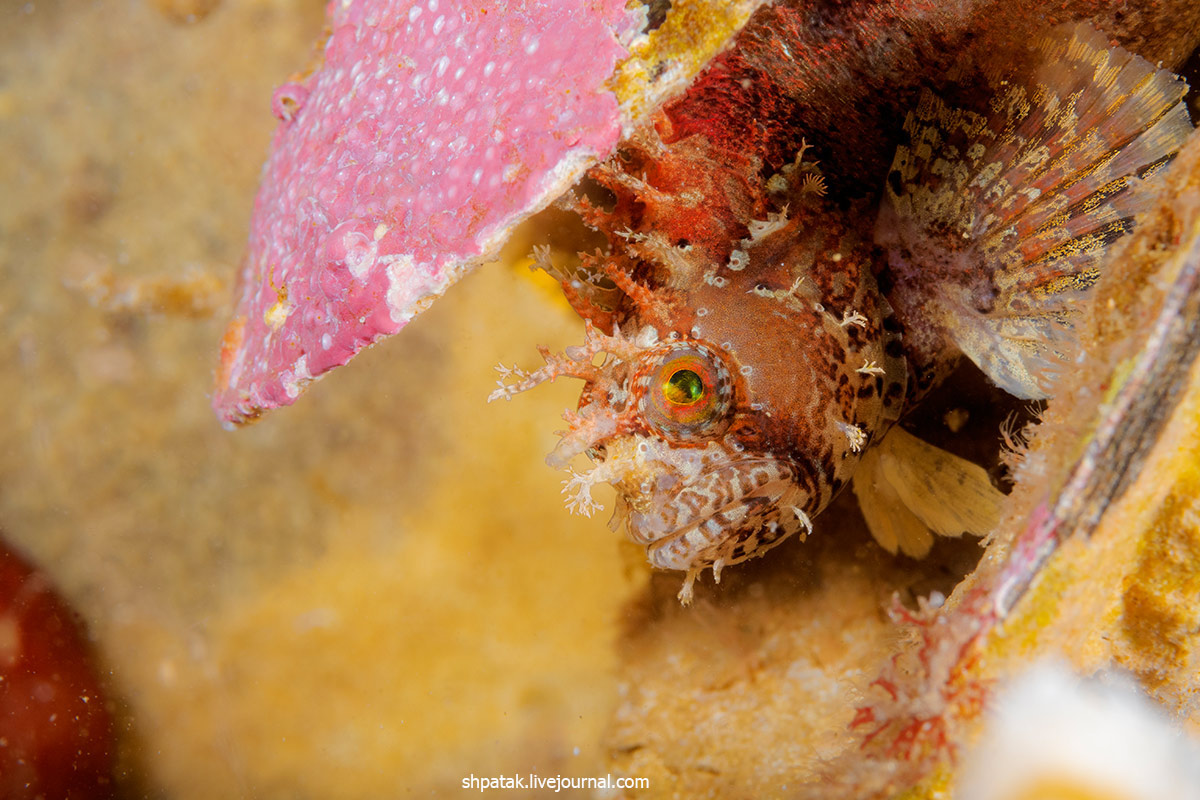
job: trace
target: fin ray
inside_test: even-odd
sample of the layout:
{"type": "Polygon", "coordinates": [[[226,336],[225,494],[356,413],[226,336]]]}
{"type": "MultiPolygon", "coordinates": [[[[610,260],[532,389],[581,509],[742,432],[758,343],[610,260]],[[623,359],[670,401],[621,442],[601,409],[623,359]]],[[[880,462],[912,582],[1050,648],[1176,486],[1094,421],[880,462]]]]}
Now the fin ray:
{"type": "Polygon", "coordinates": [[[855,474],[853,488],[870,530],[880,544],[894,554],[898,550],[914,557],[923,557],[932,545],[933,535],[957,537],[965,533],[985,535],[991,532],[999,521],[1004,495],[992,486],[986,472],[982,467],[931,445],[896,426],[891,429],[879,444],[865,455],[855,474]]]}
{"type": "Polygon", "coordinates": [[[1075,24],[1041,40],[1034,48],[1042,61],[1031,82],[1006,84],[980,113],[950,107],[927,91],[904,123],[911,142],[897,149],[876,234],[897,269],[927,270],[937,321],[957,346],[1005,390],[1024,398],[1045,397],[1078,343],[1072,328],[1079,302],[1096,281],[1109,246],[1134,228],[1136,218],[1155,201],[1145,184],[1171,161],[1193,128],[1182,100],[1187,87],[1183,80],[1108,42],[1087,24],[1075,24]]]}
{"type": "Polygon", "coordinates": [[[933,544],[933,536],[927,526],[906,507],[900,497],[881,474],[878,448],[871,448],[864,455],[853,477],[852,487],[867,525],[876,541],[893,556],[902,551],[905,555],[919,559],[927,555],[933,544]]]}

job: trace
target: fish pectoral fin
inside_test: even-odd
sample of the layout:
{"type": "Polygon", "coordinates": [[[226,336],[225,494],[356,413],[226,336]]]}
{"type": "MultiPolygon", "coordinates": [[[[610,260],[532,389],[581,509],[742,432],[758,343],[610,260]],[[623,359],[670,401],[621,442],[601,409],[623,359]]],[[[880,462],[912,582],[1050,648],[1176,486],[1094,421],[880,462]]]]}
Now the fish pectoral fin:
{"type": "Polygon", "coordinates": [[[852,487],[869,530],[880,545],[892,555],[902,552],[914,558],[923,558],[932,547],[933,537],[928,527],[908,509],[898,494],[883,474],[879,447],[874,447],[865,453],[853,477],[852,487]]]}
{"type": "Polygon", "coordinates": [[[915,558],[922,558],[930,551],[934,535],[956,537],[966,533],[983,536],[991,532],[999,521],[1004,495],[992,486],[985,470],[980,466],[926,443],[897,426],[892,428],[879,444],[865,455],[854,475],[853,487],[869,529],[880,545],[893,554],[899,551],[915,558]]]}
{"type": "Polygon", "coordinates": [[[1184,98],[1188,86],[1181,78],[1109,43],[1107,37],[1083,22],[1057,28],[1033,46],[1040,65],[1028,76],[1003,80],[987,107],[978,112],[952,107],[926,90],[903,126],[910,141],[899,146],[887,180],[875,239],[888,251],[891,269],[914,285],[935,287],[937,325],[1000,387],[1021,398],[1049,397],[1079,348],[1078,315],[1100,275],[1113,244],[1133,229],[1139,216],[1157,204],[1154,176],[1167,166],[1193,131],[1184,98]]]}

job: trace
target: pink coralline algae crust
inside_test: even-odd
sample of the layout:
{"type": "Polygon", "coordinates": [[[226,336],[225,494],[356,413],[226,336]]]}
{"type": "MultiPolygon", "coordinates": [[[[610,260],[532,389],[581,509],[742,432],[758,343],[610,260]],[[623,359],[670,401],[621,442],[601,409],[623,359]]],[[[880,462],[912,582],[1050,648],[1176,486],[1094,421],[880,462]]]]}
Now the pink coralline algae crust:
{"type": "Polygon", "coordinates": [[[267,409],[290,404],[313,378],[348,362],[360,349],[398,331],[468,269],[495,252],[513,225],[563,192],[585,168],[614,149],[622,130],[618,100],[606,85],[641,17],[627,13],[623,0],[550,0],[546,2],[454,3],[447,0],[334,0],[327,8],[329,34],[321,68],[302,81],[278,88],[271,104],[280,120],[255,204],[248,250],[241,269],[237,312],[224,338],[213,408],[227,424],[250,421],[267,409]]]}

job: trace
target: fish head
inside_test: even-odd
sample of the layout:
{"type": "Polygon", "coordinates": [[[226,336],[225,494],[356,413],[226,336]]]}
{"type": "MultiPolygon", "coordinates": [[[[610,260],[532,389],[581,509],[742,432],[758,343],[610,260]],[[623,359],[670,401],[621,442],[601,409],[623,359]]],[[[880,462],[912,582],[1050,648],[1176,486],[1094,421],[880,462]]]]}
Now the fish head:
{"type": "Polygon", "coordinates": [[[717,343],[700,340],[675,340],[647,349],[629,369],[613,366],[629,389],[624,405],[593,395],[582,409],[588,419],[607,418],[612,433],[591,444],[585,451],[595,466],[568,482],[576,500],[600,480],[613,484],[619,497],[615,523],[624,522],[631,539],[645,547],[650,563],[658,568],[688,571],[737,563],[760,553],[807,526],[808,514],[818,511],[820,490],[803,479],[809,472],[796,463],[804,455],[769,445],[779,422],[753,401],[753,382],[740,372],[741,364],[717,343]]]}
{"type": "Polygon", "coordinates": [[[582,454],[592,461],[589,471],[572,472],[565,489],[570,510],[589,514],[599,508],[590,496],[592,487],[605,481],[615,487],[619,499],[613,527],[623,523],[632,539],[645,547],[652,566],[695,574],[710,566],[718,576],[721,568],[761,555],[793,534],[808,535],[812,520],[848,482],[864,448],[894,420],[904,392],[904,363],[887,324],[891,312],[877,290],[866,258],[856,268],[835,252],[837,242],[823,251],[808,241],[772,237],[773,246],[760,245],[737,257],[736,269],[714,269],[685,290],[659,286],[649,293],[630,288],[642,301],[609,335],[587,322],[585,344],[554,356],[543,350],[548,366],[534,373],[511,373],[494,396],[507,396],[563,374],[586,381],[577,409],[563,414],[569,426],[547,462],[565,470],[582,454]]]}

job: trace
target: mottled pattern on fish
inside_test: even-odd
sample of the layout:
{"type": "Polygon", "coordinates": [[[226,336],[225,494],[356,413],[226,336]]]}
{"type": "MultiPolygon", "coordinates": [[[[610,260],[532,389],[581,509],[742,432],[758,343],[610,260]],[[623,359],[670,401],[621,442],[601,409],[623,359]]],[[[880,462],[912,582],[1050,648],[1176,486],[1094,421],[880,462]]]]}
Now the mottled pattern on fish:
{"type": "Polygon", "coordinates": [[[1099,32],[1081,24],[1039,41],[1035,49],[1041,66],[1026,82],[995,79],[995,94],[980,112],[951,108],[927,91],[903,125],[909,142],[899,148],[887,179],[876,239],[889,250],[888,267],[895,288],[889,293],[901,317],[926,333],[908,337],[910,356],[922,373],[948,352],[962,350],[1009,393],[1028,398],[1049,396],[1056,375],[1074,347],[1073,322],[1097,277],[1108,246],[1132,230],[1137,215],[1153,205],[1153,192],[1138,190],[1171,160],[1193,127],[1181,99],[1187,87],[1181,79],[1107,43],[1099,32]]]}
{"type": "Polygon", "coordinates": [[[688,601],[695,575],[760,555],[790,535],[811,533],[813,519],[852,479],[870,528],[888,550],[923,556],[935,535],[986,534],[999,513],[1000,497],[981,468],[916,440],[893,423],[943,377],[964,352],[1010,393],[1045,397],[1075,341],[1070,325],[1109,244],[1127,231],[1147,202],[1143,184],[1170,158],[1191,128],[1181,105],[1183,82],[1104,42],[1098,33],[1081,26],[1057,32],[1039,45],[1043,67],[1025,81],[1004,82],[982,113],[952,109],[927,92],[904,125],[908,137],[890,171],[877,227],[861,206],[830,203],[819,166],[805,150],[764,182],[760,155],[715,146],[702,130],[676,136],[669,108],[591,175],[615,197],[609,208],[578,200],[575,206],[587,222],[609,235],[610,251],[584,256],[578,269],[560,268],[540,253],[541,266],[560,277],[569,300],[588,323],[587,341],[531,373],[504,368],[497,399],[565,374],[586,381],[577,411],[565,414],[569,427],[549,461],[559,468],[585,452],[596,465],[567,481],[568,506],[586,514],[595,509],[589,488],[602,480],[618,488],[618,515],[657,567],[687,572],[681,599],[688,601]]]}

